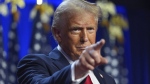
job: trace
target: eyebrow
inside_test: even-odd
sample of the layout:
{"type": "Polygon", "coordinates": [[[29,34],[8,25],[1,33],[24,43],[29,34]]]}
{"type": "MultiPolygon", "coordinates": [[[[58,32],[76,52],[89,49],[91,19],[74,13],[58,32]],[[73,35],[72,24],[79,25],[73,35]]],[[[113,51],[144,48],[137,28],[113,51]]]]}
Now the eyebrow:
{"type": "Polygon", "coordinates": [[[76,26],[72,26],[71,29],[80,28],[84,28],[82,27],[76,26]]]}

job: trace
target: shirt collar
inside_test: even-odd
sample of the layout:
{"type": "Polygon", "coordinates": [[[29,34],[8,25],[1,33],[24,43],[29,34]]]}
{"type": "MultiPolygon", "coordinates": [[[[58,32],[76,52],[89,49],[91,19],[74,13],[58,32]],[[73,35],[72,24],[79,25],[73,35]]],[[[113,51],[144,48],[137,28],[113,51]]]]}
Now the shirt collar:
{"type": "Polygon", "coordinates": [[[71,65],[73,62],[69,57],[62,49],[58,44],[57,48],[64,56],[68,61],[71,65]]]}

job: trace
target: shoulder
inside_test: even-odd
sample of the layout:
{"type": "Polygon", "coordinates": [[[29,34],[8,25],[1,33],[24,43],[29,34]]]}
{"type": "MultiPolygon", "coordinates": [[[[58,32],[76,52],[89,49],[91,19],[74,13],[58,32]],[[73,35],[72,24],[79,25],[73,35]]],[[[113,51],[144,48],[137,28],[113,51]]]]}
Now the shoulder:
{"type": "Polygon", "coordinates": [[[50,61],[55,57],[57,57],[56,53],[57,55],[58,51],[55,47],[55,49],[53,49],[50,53],[46,55],[47,54],[29,54],[23,57],[20,61],[20,62],[25,61],[50,61]]]}
{"type": "Polygon", "coordinates": [[[43,60],[41,59],[47,59],[48,57],[48,55],[42,54],[29,54],[25,56],[20,60],[41,60],[39,59],[43,60]]]}
{"type": "Polygon", "coordinates": [[[47,62],[51,62],[51,60],[48,55],[42,54],[29,54],[25,56],[19,61],[18,66],[26,65],[31,64],[45,64],[47,62]]]}

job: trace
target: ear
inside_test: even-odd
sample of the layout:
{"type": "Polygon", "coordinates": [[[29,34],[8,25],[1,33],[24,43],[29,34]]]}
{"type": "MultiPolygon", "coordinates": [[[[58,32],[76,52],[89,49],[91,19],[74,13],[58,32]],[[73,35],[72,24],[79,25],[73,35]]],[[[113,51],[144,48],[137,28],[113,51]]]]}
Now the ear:
{"type": "Polygon", "coordinates": [[[61,38],[60,31],[62,31],[56,28],[53,28],[52,31],[55,38],[55,41],[56,39],[59,44],[61,42],[61,38]]]}

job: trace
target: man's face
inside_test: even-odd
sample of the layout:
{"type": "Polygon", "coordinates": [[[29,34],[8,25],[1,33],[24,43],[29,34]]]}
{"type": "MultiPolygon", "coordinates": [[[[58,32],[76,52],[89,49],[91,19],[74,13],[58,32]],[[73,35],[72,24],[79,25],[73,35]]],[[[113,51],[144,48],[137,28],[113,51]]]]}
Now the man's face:
{"type": "Polygon", "coordinates": [[[72,60],[77,60],[81,54],[84,49],[88,46],[95,43],[96,34],[97,28],[97,21],[96,21],[94,16],[88,13],[84,13],[84,14],[73,15],[73,17],[69,19],[69,23],[68,24],[65,28],[61,29],[60,34],[60,39],[61,39],[59,43],[62,48],[67,55],[69,55],[72,60]]]}

